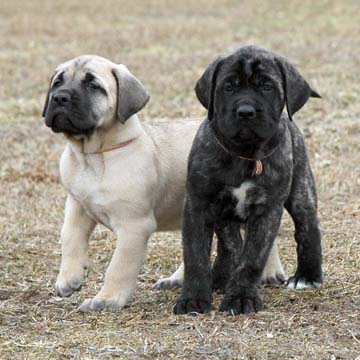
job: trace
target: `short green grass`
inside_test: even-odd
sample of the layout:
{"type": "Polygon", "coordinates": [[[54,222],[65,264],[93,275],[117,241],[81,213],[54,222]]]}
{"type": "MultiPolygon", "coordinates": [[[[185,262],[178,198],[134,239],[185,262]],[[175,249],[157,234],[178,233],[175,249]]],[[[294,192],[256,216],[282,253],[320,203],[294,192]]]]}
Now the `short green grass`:
{"type": "MultiPolygon", "coordinates": [[[[0,359],[109,358],[134,359],[228,359],[354,359],[360,355],[360,200],[360,153],[359,148],[360,84],[360,14],[358,1],[284,1],[186,0],[177,2],[161,0],[141,1],[33,1],[2,0],[0,15],[0,254],[0,359]],[[80,314],[75,311],[84,297],[94,296],[99,289],[114,246],[114,236],[104,228],[98,228],[91,240],[89,276],[81,292],[63,301],[54,297],[53,288],[60,261],[59,233],[62,221],[65,193],[59,182],[58,162],[65,140],[51,133],[44,125],[40,115],[51,72],[60,62],[84,53],[96,53],[125,64],[141,79],[151,93],[151,101],[141,114],[141,118],[201,116],[205,114],[194,94],[194,84],[207,65],[218,53],[234,49],[243,44],[257,44],[281,53],[294,62],[316,90],[323,96],[322,100],[311,100],[295,118],[304,133],[318,186],[320,218],[324,228],[323,246],[325,283],[322,289],[315,291],[291,292],[283,288],[263,289],[265,310],[255,315],[231,317],[214,310],[210,315],[175,317],[171,311],[179,290],[157,292],[151,287],[160,276],[170,274],[181,260],[180,233],[166,233],[153,236],[132,306],[117,313],[80,314]]],[[[292,223],[285,217],[279,235],[281,254],[287,273],[293,273],[296,262],[292,223]]],[[[215,308],[219,303],[221,296],[215,295],[215,308]]]]}

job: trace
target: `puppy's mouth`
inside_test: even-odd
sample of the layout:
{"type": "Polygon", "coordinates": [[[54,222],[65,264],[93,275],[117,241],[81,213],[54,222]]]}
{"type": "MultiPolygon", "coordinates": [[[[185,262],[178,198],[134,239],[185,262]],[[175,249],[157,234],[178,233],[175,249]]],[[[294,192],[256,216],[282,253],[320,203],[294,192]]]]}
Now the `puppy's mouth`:
{"type": "Polygon", "coordinates": [[[243,142],[248,142],[265,140],[273,134],[273,130],[271,126],[268,126],[267,122],[262,120],[258,120],[256,124],[245,124],[239,128],[230,136],[230,140],[234,141],[243,142]]]}
{"type": "Polygon", "coordinates": [[[88,134],[94,131],[94,126],[83,128],[76,126],[69,116],[63,112],[55,112],[55,113],[45,118],[45,122],[47,126],[51,128],[54,133],[63,133],[69,135],[81,135],[88,134]]]}
{"type": "Polygon", "coordinates": [[[59,133],[63,131],[64,131],[64,126],[70,124],[71,124],[69,117],[66,114],[62,113],[58,113],[60,114],[55,114],[52,118],[51,125],[46,124],[56,133],[59,133]]]}
{"type": "Polygon", "coordinates": [[[248,128],[240,128],[236,133],[231,136],[231,139],[235,140],[238,139],[238,140],[240,139],[252,137],[257,134],[254,131],[248,128]]]}
{"type": "Polygon", "coordinates": [[[258,133],[254,129],[246,128],[241,128],[230,136],[228,136],[228,138],[232,143],[236,144],[251,143],[256,142],[261,140],[261,138],[258,133]]]}

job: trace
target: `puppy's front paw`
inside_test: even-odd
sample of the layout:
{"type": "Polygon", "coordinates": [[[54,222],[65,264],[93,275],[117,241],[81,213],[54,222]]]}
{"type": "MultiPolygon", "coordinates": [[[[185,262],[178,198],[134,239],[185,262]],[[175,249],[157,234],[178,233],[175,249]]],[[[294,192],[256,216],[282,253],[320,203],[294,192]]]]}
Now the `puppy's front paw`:
{"type": "Polygon", "coordinates": [[[289,289],[297,290],[313,288],[317,289],[320,288],[321,284],[321,280],[318,281],[306,279],[305,277],[299,277],[295,275],[295,276],[290,277],[288,281],[287,280],[286,288],[289,289]]]}
{"type": "Polygon", "coordinates": [[[239,293],[237,294],[226,295],[222,302],[220,306],[220,311],[224,311],[228,312],[233,315],[244,314],[248,314],[257,312],[261,310],[263,306],[262,300],[259,293],[259,289],[255,288],[241,288],[239,293]]]}
{"type": "Polygon", "coordinates": [[[67,297],[71,295],[76,291],[80,291],[80,290],[85,279],[85,270],[83,270],[83,271],[77,274],[75,274],[75,273],[70,276],[65,276],[60,273],[57,279],[55,286],[55,292],[56,296],[63,297],[67,297]]]}
{"type": "Polygon", "coordinates": [[[122,297],[118,297],[117,299],[106,298],[102,298],[102,297],[98,295],[93,298],[84,300],[83,302],[78,309],[79,312],[96,312],[103,311],[103,310],[112,312],[117,311],[123,308],[130,301],[122,297]]]}
{"type": "Polygon", "coordinates": [[[206,313],[210,312],[211,308],[212,299],[211,296],[207,297],[208,296],[198,297],[188,297],[180,296],[173,308],[173,313],[178,315],[182,314],[193,313],[206,313]]]}

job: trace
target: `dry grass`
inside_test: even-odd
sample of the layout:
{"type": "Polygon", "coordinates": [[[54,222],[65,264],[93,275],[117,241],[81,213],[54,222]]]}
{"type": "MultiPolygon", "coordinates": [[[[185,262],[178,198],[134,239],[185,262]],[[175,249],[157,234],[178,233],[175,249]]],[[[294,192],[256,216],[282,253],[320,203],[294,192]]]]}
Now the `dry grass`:
{"type": "MultiPolygon", "coordinates": [[[[354,359],[360,355],[360,258],[360,165],[359,137],[360,95],[360,63],[358,51],[360,47],[360,13],[357,1],[204,1],[62,1],[58,2],[2,0],[0,18],[0,121],[1,125],[0,172],[0,359],[111,358],[262,359],[354,359]],[[216,53],[250,43],[255,43],[276,50],[293,60],[323,97],[323,101],[313,100],[295,117],[305,135],[318,184],[320,214],[325,234],[323,243],[325,286],[317,291],[289,292],[282,288],[264,289],[265,311],[251,316],[230,317],[216,312],[195,318],[173,316],[170,310],[179,291],[157,292],[151,288],[159,276],[172,272],[180,260],[180,234],[158,234],[152,238],[134,301],[130,307],[114,314],[78,314],[75,310],[80,301],[98,292],[114,243],[113,235],[100,227],[91,240],[91,266],[88,279],[81,292],[62,301],[53,296],[53,286],[60,261],[59,232],[63,215],[64,193],[58,180],[58,160],[64,141],[46,129],[40,115],[49,75],[59,62],[83,53],[97,53],[126,64],[146,84],[153,98],[141,115],[143,119],[149,117],[197,116],[205,114],[194,97],[193,87],[199,75],[216,53]]],[[[280,234],[281,253],[288,275],[294,271],[295,256],[292,224],[285,217],[280,234]]]]}

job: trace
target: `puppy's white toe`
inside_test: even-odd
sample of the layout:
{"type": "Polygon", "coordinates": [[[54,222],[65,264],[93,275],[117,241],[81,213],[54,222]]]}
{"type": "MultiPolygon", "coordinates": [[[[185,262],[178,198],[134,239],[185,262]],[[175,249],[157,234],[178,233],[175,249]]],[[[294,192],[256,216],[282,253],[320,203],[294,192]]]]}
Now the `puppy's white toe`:
{"type": "Polygon", "coordinates": [[[288,289],[294,290],[311,289],[316,289],[320,288],[321,284],[321,283],[313,281],[307,280],[304,278],[298,278],[295,276],[294,276],[290,278],[289,279],[286,285],[287,290],[288,289]]]}

